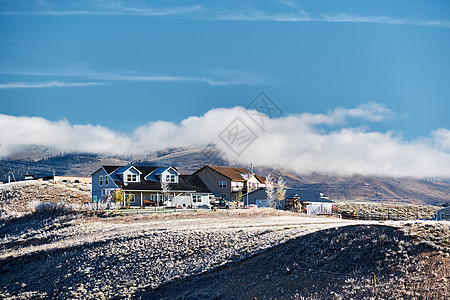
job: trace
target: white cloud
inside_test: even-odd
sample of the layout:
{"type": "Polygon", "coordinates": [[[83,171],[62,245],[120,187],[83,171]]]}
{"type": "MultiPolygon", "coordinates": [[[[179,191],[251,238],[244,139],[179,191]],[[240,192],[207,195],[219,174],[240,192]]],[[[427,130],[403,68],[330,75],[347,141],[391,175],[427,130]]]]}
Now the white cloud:
{"type": "MultiPolygon", "coordinates": [[[[134,16],[155,17],[179,15],[187,14],[202,10],[203,7],[199,5],[170,7],[151,7],[146,5],[136,6],[128,6],[116,1],[108,1],[108,2],[94,7],[89,0],[87,3],[80,3],[80,5],[72,5],[72,7],[54,6],[44,6],[42,10],[19,11],[21,10],[13,11],[8,11],[0,12],[0,15],[37,15],[60,16],[75,16],[80,15],[103,16],[134,16]]],[[[74,2],[70,4],[77,4],[74,2]]]]}
{"type": "Polygon", "coordinates": [[[93,70],[87,63],[65,62],[57,62],[60,66],[56,68],[45,70],[25,70],[13,67],[7,68],[0,68],[0,74],[24,76],[63,78],[66,79],[70,77],[74,80],[79,79],[89,81],[96,80],[96,82],[63,82],[56,80],[36,83],[32,82],[17,82],[0,84],[0,89],[15,88],[63,87],[87,86],[109,84],[120,82],[180,82],[203,83],[215,86],[246,85],[268,85],[273,84],[276,80],[264,73],[255,71],[219,68],[204,71],[194,75],[148,74],[132,70],[106,71],[101,71],[93,70]]]}
{"type": "Polygon", "coordinates": [[[0,85],[0,89],[17,89],[40,88],[44,88],[65,87],[77,87],[96,86],[103,85],[106,83],[98,82],[69,82],[51,81],[48,81],[44,82],[23,82],[1,83],[0,85]]]}
{"type": "Polygon", "coordinates": [[[433,27],[450,28],[450,20],[444,19],[431,20],[414,18],[397,18],[385,15],[362,15],[344,12],[345,13],[333,14],[322,12],[311,13],[304,10],[296,2],[289,0],[281,0],[282,7],[269,11],[265,11],[248,5],[241,5],[239,9],[228,9],[220,4],[210,2],[208,5],[191,5],[167,7],[150,6],[140,1],[134,3],[119,1],[99,1],[92,3],[92,1],[80,1],[57,3],[47,3],[35,9],[37,10],[25,11],[20,9],[0,12],[0,15],[33,15],[66,16],[88,15],[95,16],[135,16],[156,18],[157,17],[164,17],[186,19],[232,21],[306,22],[362,23],[384,24],[395,25],[407,25],[433,27]]]}
{"type": "Polygon", "coordinates": [[[418,26],[435,27],[450,28],[450,20],[422,20],[410,19],[394,18],[386,16],[364,16],[344,13],[342,14],[331,15],[327,14],[322,14],[320,18],[316,21],[334,22],[339,23],[372,23],[377,24],[400,25],[407,25],[418,26]]]}
{"type": "Polygon", "coordinates": [[[303,11],[291,13],[268,13],[261,11],[242,12],[236,11],[225,11],[215,15],[205,18],[212,20],[237,21],[258,21],[291,22],[308,22],[331,23],[367,23],[393,25],[405,25],[416,26],[433,27],[450,28],[450,20],[437,20],[415,19],[394,18],[386,16],[368,16],[352,14],[322,14],[315,16],[313,16],[303,11]]]}
{"type": "Polygon", "coordinates": [[[450,131],[446,129],[442,128],[440,128],[432,132],[432,140],[437,148],[443,151],[445,151],[450,152],[450,131]]]}
{"type": "Polygon", "coordinates": [[[205,146],[212,142],[223,152],[230,161],[246,164],[277,166],[301,173],[319,172],[345,174],[371,174],[397,176],[450,176],[450,130],[443,128],[433,131],[430,136],[408,142],[392,132],[378,132],[368,131],[361,128],[341,128],[351,118],[357,118],[367,122],[380,121],[393,116],[392,111],[382,105],[375,103],[367,103],[351,109],[337,108],[325,114],[315,114],[307,113],[271,119],[266,116],[263,130],[248,116],[258,112],[247,110],[241,107],[212,109],[202,116],[192,116],[177,124],[169,122],[156,121],[138,127],[130,134],[115,131],[99,125],[72,125],[66,120],[54,122],[38,117],[22,117],[6,115],[0,115],[0,156],[7,156],[28,145],[40,145],[67,152],[87,152],[110,155],[139,155],[171,147],[190,147],[205,146]],[[233,135],[233,127],[228,127],[238,116],[248,128],[241,127],[236,131],[241,133],[249,128],[258,136],[247,147],[243,147],[246,140],[233,135]],[[327,124],[333,130],[326,132],[318,127],[327,124]]]}
{"type": "Polygon", "coordinates": [[[307,124],[312,125],[319,125],[323,124],[328,125],[339,125],[344,124],[348,117],[356,118],[360,118],[365,119],[372,122],[376,122],[381,121],[384,119],[392,118],[395,115],[392,111],[383,105],[376,103],[372,102],[368,102],[360,105],[355,108],[350,109],[346,109],[339,107],[331,111],[326,114],[315,114],[305,113],[301,115],[302,120],[304,120],[307,124]]]}

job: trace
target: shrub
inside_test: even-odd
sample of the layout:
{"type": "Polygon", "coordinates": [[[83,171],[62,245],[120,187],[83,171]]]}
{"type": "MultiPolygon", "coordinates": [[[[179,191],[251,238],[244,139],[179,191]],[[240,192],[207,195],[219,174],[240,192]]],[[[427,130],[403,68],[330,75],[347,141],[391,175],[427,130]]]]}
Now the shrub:
{"type": "Polygon", "coordinates": [[[47,202],[33,201],[29,203],[29,208],[33,211],[37,213],[45,213],[47,212],[52,213],[56,213],[61,214],[73,212],[77,209],[77,206],[73,205],[67,205],[66,203],[62,202],[47,202]]]}

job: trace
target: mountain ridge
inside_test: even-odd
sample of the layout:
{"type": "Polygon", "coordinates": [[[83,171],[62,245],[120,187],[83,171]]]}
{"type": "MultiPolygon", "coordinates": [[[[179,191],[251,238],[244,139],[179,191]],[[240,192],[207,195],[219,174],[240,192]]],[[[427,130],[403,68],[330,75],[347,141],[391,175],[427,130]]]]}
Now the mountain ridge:
{"type": "MultiPolygon", "coordinates": [[[[310,174],[300,174],[287,170],[275,167],[261,166],[255,166],[255,173],[265,176],[270,174],[276,177],[282,176],[290,187],[302,187],[317,192],[321,192],[335,200],[356,201],[367,201],[406,204],[440,205],[450,202],[450,182],[449,178],[427,179],[371,175],[343,175],[314,173],[310,174]]],[[[53,170],[59,175],[87,176],[101,165],[122,165],[133,164],[156,165],[171,165],[176,167],[184,174],[189,174],[207,164],[223,166],[249,167],[224,160],[219,151],[213,148],[197,147],[199,148],[175,148],[151,153],[138,157],[110,157],[91,154],[60,154],[45,155],[45,151],[40,155],[29,153],[27,157],[25,152],[7,159],[0,160],[0,181],[6,181],[8,172],[14,169],[16,178],[23,178],[24,173],[33,172],[37,175],[43,173],[51,174],[53,170]],[[34,161],[29,157],[40,157],[34,161]]]]}

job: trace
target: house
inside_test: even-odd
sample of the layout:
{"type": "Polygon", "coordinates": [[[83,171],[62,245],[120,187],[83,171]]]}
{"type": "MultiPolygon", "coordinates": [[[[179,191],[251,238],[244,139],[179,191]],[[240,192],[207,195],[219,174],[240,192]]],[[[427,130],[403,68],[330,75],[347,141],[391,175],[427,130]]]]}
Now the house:
{"type": "Polygon", "coordinates": [[[450,221],[450,206],[442,208],[438,210],[437,211],[436,216],[436,220],[441,221],[450,221]]]}
{"type": "MultiPolygon", "coordinates": [[[[309,214],[331,214],[335,208],[335,203],[328,198],[319,193],[312,192],[308,190],[300,188],[286,188],[285,198],[281,201],[277,201],[276,209],[281,209],[300,212],[305,212],[309,214]]],[[[251,191],[243,196],[244,203],[250,205],[254,205],[258,207],[267,207],[269,203],[266,192],[266,188],[263,187],[258,189],[251,191]]]]}
{"type": "Polygon", "coordinates": [[[239,192],[243,194],[256,189],[266,186],[264,177],[261,177],[256,174],[249,172],[247,169],[231,167],[213,166],[206,165],[193,174],[199,176],[212,193],[217,197],[220,197],[227,200],[237,200],[239,192]]]}
{"type": "Polygon", "coordinates": [[[130,199],[129,206],[137,206],[141,207],[148,206],[193,207],[210,206],[210,191],[202,181],[199,176],[193,175],[181,175],[177,169],[173,167],[132,166],[101,166],[90,174],[92,181],[92,202],[104,201],[118,189],[124,190],[124,199],[130,199]],[[164,194],[161,185],[162,182],[167,183],[169,188],[168,193],[164,194]]]}

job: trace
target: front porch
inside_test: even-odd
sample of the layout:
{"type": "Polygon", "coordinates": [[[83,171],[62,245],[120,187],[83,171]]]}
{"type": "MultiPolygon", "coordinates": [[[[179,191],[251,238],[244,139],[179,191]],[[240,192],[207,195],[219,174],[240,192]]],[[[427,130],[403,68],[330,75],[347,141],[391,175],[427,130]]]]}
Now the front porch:
{"type": "Polygon", "coordinates": [[[192,208],[200,206],[205,205],[209,206],[209,194],[200,194],[193,192],[181,192],[177,191],[169,192],[165,198],[162,192],[154,191],[150,192],[146,191],[124,191],[124,201],[123,205],[128,206],[127,199],[131,194],[131,201],[129,201],[129,206],[136,207],[165,207],[188,208],[192,208]]]}

